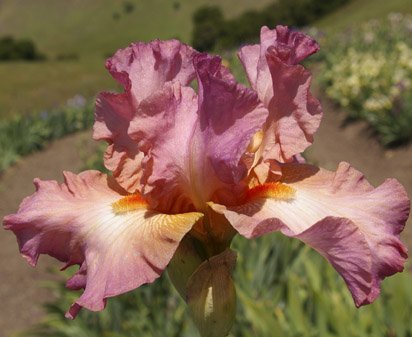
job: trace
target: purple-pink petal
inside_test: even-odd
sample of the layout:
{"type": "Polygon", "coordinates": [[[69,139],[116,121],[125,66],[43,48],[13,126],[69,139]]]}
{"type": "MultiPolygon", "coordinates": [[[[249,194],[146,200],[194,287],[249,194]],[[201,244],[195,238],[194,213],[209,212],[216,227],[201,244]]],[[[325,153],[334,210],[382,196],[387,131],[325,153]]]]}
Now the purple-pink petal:
{"type": "Polygon", "coordinates": [[[76,264],[80,265],[80,269],[67,283],[68,289],[85,289],[82,295],[75,302],[67,313],[67,317],[74,318],[82,306],[94,312],[105,308],[106,298],[118,295],[136,288],[143,284],[152,282],[158,278],[169,262],[183,237],[203,214],[197,213],[167,215],[148,210],[146,202],[139,196],[126,197],[124,190],[112,179],[96,171],[85,171],[78,175],[66,172],[64,183],[60,185],[55,181],[45,181],[35,180],[36,192],[31,196],[24,199],[17,213],[4,217],[4,227],[13,231],[17,237],[21,253],[33,267],[41,254],[47,254],[65,263],[65,267],[76,264]]]}
{"type": "Polygon", "coordinates": [[[211,204],[215,211],[222,213],[239,233],[249,238],[255,237],[278,230],[288,236],[298,238],[315,249],[330,262],[345,280],[357,306],[373,302],[379,294],[381,280],[397,272],[402,271],[407,257],[407,249],[400,240],[400,234],[403,229],[409,214],[410,204],[404,188],[394,179],[389,179],[377,188],[373,188],[366,180],[362,174],[345,163],[341,164],[335,173],[304,164],[295,163],[282,165],[282,177],[280,181],[266,184],[251,190],[248,198],[243,205],[234,207],[225,207],[221,205],[211,204]]]}
{"type": "Polygon", "coordinates": [[[129,192],[133,193],[141,190],[142,165],[143,155],[139,150],[137,142],[131,139],[128,134],[129,123],[134,117],[143,101],[162,91],[164,86],[171,81],[175,81],[187,86],[195,76],[192,59],[195,52],[192,48],[176,40],[162,41],[156,40],[149,43],[135,43],[124,49],[120,50],[111,58],[107,60],[106,66],[112,75],[124,88],[125,92],[120,94],[102,93],[97,97],[94,130],[93,138],[97,140],[104,140],[109,143],[104,158],[105,166],[111,171],[119,184],[129,192]]]}
{"type": "Polygon", "coordinates": [[[269,111],[269,116],[263,129],[264,137],[262,144],[261,161],[277,160],[281,162],[290,162],[293,156],[303,152],[313,141],[313,136],[319,125],[322,113],[319,101],[310,94],[311,74],[298,63],[310,55],[316,52],[319,48],[315,41],[302,33],[292,31],[286,27],[278,26],[273,31],[264,26],[261,31],[260,45],[246,46],[240,50],[239,56],[247,73],[251,86],[257,93],[260,99],[269,111]]]}
{"type": "Polygon", "coordinates": [[[246,176],[247,168],[240,160],[246,149],[253,135],[263,126],[268,114],[267,109],[260,103],[256,94],[251,90],[236,82],[233,77],[227,75],[227,70],[221,64],[221,59],[204,54],[195,56],[195,67],[197,74],[199,86],[199,109],[200,129],[207,147],[206,154],[210,159],[216,173],[222,181],[232,184],[240,182],[246,176]]]}
{"type": "Polygon", "coordinates": [[[128,47],[117,51],[114,56],[107,60],[106,66],[114,78],[124,87],[126,91],[130,91],[135,101],[140,102],[155,92],[161,89],[165,83],[175,80],[180,82],[183,85],[188,85],[193,79],[195,75],[192,60],[193,56],[196,52],[190,47],[177,40],[171,40],[165,41],[155,40],[149,43],[144,43],[140,42],[132,44],[128,47]]]}
{"type": "Polygon", "coordinates": [[[223,67],[219,58],[202,54],[194,57],[194,64],[199,84],[199,96],[190,88],[181,86],[178,82],[164,86],[164,90],[143,101],[130,125],[129,134],[139,144],[139,148],[145,153],[144,163],[143,192],[155,204],[163,209],[174,209],[178,207],[191,207],[202,209],[207,201],[212,200],[219,190],[234,188],[247,175],[247,168],[240,159],[254,133],[261,128],[267,116],[267,110],[260,104],[254,91],[237,84],[227,68],[223,67]]]}

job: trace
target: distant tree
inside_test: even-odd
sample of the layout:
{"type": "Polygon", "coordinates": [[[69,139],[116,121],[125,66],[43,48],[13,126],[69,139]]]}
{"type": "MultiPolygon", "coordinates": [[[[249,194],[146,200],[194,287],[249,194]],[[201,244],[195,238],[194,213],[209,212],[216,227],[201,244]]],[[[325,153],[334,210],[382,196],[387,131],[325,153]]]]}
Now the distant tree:
{"type": "Polygon", "coordinates": [[[192,42],[193,46],[200,51],[212,50],[216,45],[217,39],[222,35],[224,19],[223,14],[220,8],[216,6],[206,6],[202,7],[195,11],[193,18],[194,28],[192,42]]]}
{"type": "Polygon", "coordinates": [[[175,9],[176,11],[180,9],[181,5],[182,4],[178,1],[174,1],[173,4],[174,11],[175,9]]]}
{"type": "Polygon", "coordinates": [[[16,52],[20,57],[21,58],[27,60],[35,60],[37,56],[37,54],[35,46],[33,42],[29,40],[21,40],[15,42],[15,48],[16,52]]]}
{"type": "Polygon", "coordinates": [[[120,18],[120,14],[117,12],[113,12],[112,15],[113,20],[118,21],[120,18]]]}
{"type": "Polygon", "coordinates": [[[194,13],[193,18],[194,29],[192,35],[192,42],[194,47],[202,51],[211,50],[218,48],[230,48],[235,47],[243,43],[253,41],[258,38],[260,27],[265,26],[273,27],[279,24],[301,27],[311,23],[349,1],[349,0],[278,0],[259,10],[250,10],[243,13],[239,16],[231,19],[225,20],[219,7],[213,6],[208,6],[200,8],[194,13]]]}
{"type": "Polygon", "coordinates": [[[132,12],[133,12],[133,11],[135,7],[133,3],[129,1],[124,1],[123,4],[123,9],[124,13],[128,14],[132,12]]]}
{"type": "Polygon", "coordinates": [[[15,40],[12,36],[7,36],[0,39],[0,60],[26,60],[30,61],[43,59],[46,57],[37,51],[36,47],[33,41],[27,39],[15,40]]]}

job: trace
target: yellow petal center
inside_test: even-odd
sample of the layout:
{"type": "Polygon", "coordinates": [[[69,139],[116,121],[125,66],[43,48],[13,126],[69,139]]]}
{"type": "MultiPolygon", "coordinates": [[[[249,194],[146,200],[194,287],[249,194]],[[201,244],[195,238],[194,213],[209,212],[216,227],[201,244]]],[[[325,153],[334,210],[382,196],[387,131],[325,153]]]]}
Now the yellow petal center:
{"type": "Polygon", "coordinates": [[[294,188],[288,185],[278,182],[271,183],[266,183],[262,185],[255,186],[247,192],[247,196],[246,198],[248,201],[252,199],[265,198],[270,198],[280,200],[287,200],[291,199],[295,196],[295,192],[296,192],[294,188]]]}
{"type": "Polygon", "coordinates": [[[112,204],[112,208],[114,212],[114,213],[119,214],[128,212],[133,211],[144,208],[147,208],[148,204],[147,203],[142,197],[141,195],[137,194],[133,194],[126,196],[117,201],[113,203],[112,204]]]}

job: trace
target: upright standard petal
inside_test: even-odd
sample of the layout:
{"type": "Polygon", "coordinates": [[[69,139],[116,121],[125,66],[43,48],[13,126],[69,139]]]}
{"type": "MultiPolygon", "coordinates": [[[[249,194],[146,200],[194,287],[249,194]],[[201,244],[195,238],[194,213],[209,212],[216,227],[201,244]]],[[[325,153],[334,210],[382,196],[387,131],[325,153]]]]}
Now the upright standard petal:
{"type": "Polygon", "coordinates": [[[240,159],[254,133],[260,128],[267,116],[267,111],[259,102],[256,95],[252,91],[237,84],[227,69],[222,66],[219,58],[213,58],[204,54],[196,56],[194,61],[199,83],[199,97],[191,88],[183,87],[177,82],[164,87],[163,91],[144,101],[130,125],[129,133],[132,138],[139,142],[139,146],[146,154],[143,180],[146,185],[144,191],[151,199],[175,204],[165,204],[161,208],[173,208],[180,207],[184,204],[199,209],[204,208],[207,201],[212,200],[216,192],[227,187],[231,188],[245,176],[247,169],[240,159]]]}
{"type": "Polygon", "coordinates": [[[127,48],[117,51],[115,55],[106,62],[106,67],[117,81],[128,91],[130,91],[135,101],[140,102],[155,92],[162,88],[165,83],[174,80],[178,81],[183,85],[187,85],[194,79],[195,75],[192,59],[195,52],[192,48],[184,44],[177,40],[171,40],[165,41],[155,40],[149,43],[143,43],[141,42],[132,44],[127,48]]]}
{"type": "Polygon", "coordinates": [[[261,129],[268,115],[267,109],[260,103],[256,94],[251,90],[238,83],[234,79],[222,65],[219,57],[211,57],[205,53],[194,58],[199,86],[199,110],[200,130],[206,143],[206,153],[210,160],[215,171],[219,178],[228,183],[239,183],[245,176],[247,172],[246,166],[240,161],[241,157],[245,152],[254,134],[261,129]]]}
{"type": "Polygon", "coordinates": [[[105,154],[105,166],[111,171],[119,184],[129,192],[133,193],[140,190],[140,181],[142,174],[141,162],[144,155],[139,150],[136,142],[130,139],[127,133],[130,121],[136,113],[140,103],[163,88],[164,84],[170,81],[178,81],[183,85],[187,85],[194,78],[195,74],[192,62],[192,57],[195,52],[192,48],[176,40],[162,41],[156,40],[149,43],[135,43],[125,49],[120,50],[106,62],[106,66],[112,75],[124,88],[125,92],[121,94],[101,93],[97,98],[93,139],[107,141],[109,144],[105,154]]]}
{"type": "Polygon", "coordinates": [[[65,267],[76,264],[80,265],[80,269],[66,284],[71,289],[85,289],[82,295],[72,306],[66,315],[73,319],[82,307],[95,311],[103,309],[107,298],[129,291],[145,283],[149,283],[158,278],[169,262],[183,237],[201,217],[201,213],[190,213],[171,215],[162,214],[149,210],[147,204],[140,195],[125,195],[125,191],[112,179],[96,171],[85,171],[78,175],[66,172],[64,183],[60,185],[56,182],[35,180],[36,192],[31,196],[24,199],[17,213],[4,218],[4,227],[13,231],[17,237],[21,253],[31,265],[35,265],[40,254],[47,254],[65,262],[65,267]]]}
{"type": "Polygon", "coordinates": [[[258,186],[250,190],[241,206],[228,208],[211,203],[213,209],[223,214],[239,233],[249,238],[275,231],[280,231],[286,235],[300,239],[315,249],[330,262],[345,280],[357,306],[372,303],[380,293],[380,280],[402,270],[408,252],[399,237],[408,217],[410,205],[405,190],[395,179],[389,179],[377,188],[373,188],[366,180],[362,174],[345,163],[341,164],[335,174],[309,165],[296,163],[282,165],[282,180],[258,186]]]}
{"type": "Polygon", "coordinates": [[[108,146],[105,152],[104,157],[105,167],[113,173],[113,176],[122,187],[129,192],[134,193],[140,190],[140,182],[142,174],[141,162],[144,155],[139,150],[136,142],[131,139],[127,133],[130,122],[134,114],[135,109],[130,94],[126,92],[121,94],[103,93],[99,94],[96,101],[96,110],[93,137],[97,140],[104,140],[108,142],[108,146]]]}
{"type": "Polygon", "coordinates": [[[286,27],[278,26],[273,31],[264,26],[261,31],[261,45],[245,46],[240,50],[239,55],[247,73],[251,85],[257,93],[260,99],[269,110],[269,115],[263,130],[263,137],[259,154],[262,161],[277,160],[281,162],[288,162],[292,160],[293,156],[302,152],[313,142],[313,136],[319,125],[322,113],[319,101],[310,94],[311,73],[298,63],[319,49],[317,43],[302,33],[291,31],[286,27]]]}

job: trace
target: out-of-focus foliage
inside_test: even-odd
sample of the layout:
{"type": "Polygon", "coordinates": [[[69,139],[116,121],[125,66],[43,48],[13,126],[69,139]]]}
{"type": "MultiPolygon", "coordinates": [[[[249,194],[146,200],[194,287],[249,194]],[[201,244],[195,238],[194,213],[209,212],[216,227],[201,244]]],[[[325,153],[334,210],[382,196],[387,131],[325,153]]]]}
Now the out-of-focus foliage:
{"type": "Polygon", "coordinates": [[[0,38],[0,61],[6,61],[25,60],[29,61],[40,60],[46,59],[44,55],[39,53],[33,41],[26,39],[17,40],[10,36],[0,38]]]}
{"type": "Polygon", "coordinates": [[[262,8],[272,0],[153,0],[89,0],[85,1],[21,0],[0,0],[0,37],[8,35],[17,38],[23,37],[31,40],[39,50],[47,56],[47,60],[40,62],[0,62],[0,119],[6,118],[14,114],[25,114],[44,109],[49,110],[78,93],[90,97],[104,90],[118,90],[113,80],[104,67],[105,59],[113,55],[116,50],[127,47],[131,42],[176,38],[186,43],[190,42],[192,31],[192,13],[201,6],[218,4],[225,15],[232,17],[251,9],[262,8]]]}
{"type": "Polygon", "coordinates": [[[358,27],[354,27],[342,34],[337,35],[326,41],[323,47],[324,68],[321,73],[321,84],[325,90],[326,94],[347,111],[349,118],[366,120],[377,134],[383,145],[396,145],[410,141],[412,137],[412,17],[393,13],[384,21],[370,21],[358,27]]]}
{"type": "MultiPolygon", "coordinates": [[[[409,315],[412,310],[412,277],[407,271],[384,281],[382,295],[374,304],[357,310],[349,293],[336,271],[316,253],[298,242],[276,234],[251,241],[238,237],[234,240],[233,247],[238,253],[238,264],[234,275],[239,299],[237,317],[230,337],[271,337],[275,336],[294,337],[301,336],[338,337],[407,337],[412,335],[412,324],[409,315]]],[[[151,284],[121,296],[108,300],[107,308],[101,313],[91,313],[85,310],[73,322],[64,318],[64,312],[78,295],[65,289],[62,283],[50,283],[48,288],[56,294],[56,299],[46,307],[47,315],[43,323],[27,332],[26,336],[57,337],[193,337],[197,334],[187,314],[184,302],[172,287],[164,274],[160,279],[151,284]]]]}
{"type": "Polygon", "coordinates": [[[232,19],[224,19],[222,12],[218,6],[208,6],[202,7],[195,11],[193,18],[193,24],[192,43],[195,48],[201,51],[217,49],[226,49],[236,47],[248,41],[255,41],[259,36],[260,28],[265,25],[272,27],[279,24],[301,27],[309,24],[329,13],[340,6],[348,2],[348,0],[331,0],[327,1],[319,0],[279,0],[259,10],[249,10],[232,19]]]}
{"type": "Polygon", "coordinates": [[[23,116],[17,115],[5,120],[0,121],[0,173],[23,156],[35,151],[42,149],[49,141],[60,138],[68,134],[87,129],[91,127],[94,121],[93,104],[86,102],[82,96],[77,96],[67,102],[69,103],[58,109],[51,111],[44,111],[27,116],[23,116]]]}
{"type": "Polygon", "coordinates": [[[196,11],[193,16],[193,24],[194,26],[192,35],[193,47],[199,51],[203,51],[210,50],[214,48],[217,40],[222,33],[222,29],[224,21],[223,13],[221,9],[217,6],[205,6],[196,11]]]}

